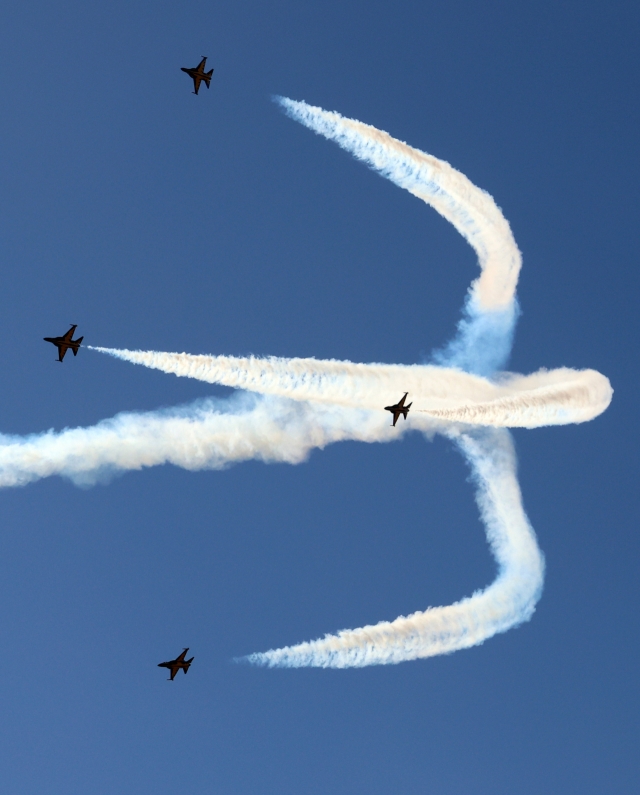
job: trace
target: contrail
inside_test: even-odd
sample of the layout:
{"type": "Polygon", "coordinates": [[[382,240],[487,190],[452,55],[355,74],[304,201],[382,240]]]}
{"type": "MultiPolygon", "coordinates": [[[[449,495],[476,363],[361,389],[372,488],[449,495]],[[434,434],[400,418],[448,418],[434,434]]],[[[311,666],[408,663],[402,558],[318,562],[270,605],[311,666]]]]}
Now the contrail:
{"type": "Polygon", "coordinates": [[[385,177],[428,203],[453,225],[477,252],[481,274],[471,285],[456,338],[427,365],[366,364],[329,360],[214,356],[93,348],[121,359],[173,374],[245,390],[224,401],[211,399],[161,412],[122,414],[93,426],[24,437],[0,436],[0,486],[16,486],[57,473],[85,486],[118,472],[169,463],[189,469],[220,468],[248,459],[299,464],[314,448],[349,439],[372,443],[395,440],[408,430],[445,434],[459,447],[468,462],[477,488],[476,497],[499,575],[490,586],[459,602],[276,650],[243,658],[258,665],[340,667],[390,663],[441,654],[473,646],[530,618],[542,590],[544,563],[522,505],[513,446],[507,427],[533,427],[590,421],[607,408],[613,393],[608,378],[595,371],[564,368],[525,375],[498,372],[506,364],[519,311],[515,293],[522,258],[506,220],[492,198],[448,164],[411,147],[370,126],[301,102],[279,97],[277,101],[291,117],[338,144],[385,177]],[[392,428],[383,406],[409,391],[413,405],[409,421],[392,428]]]}

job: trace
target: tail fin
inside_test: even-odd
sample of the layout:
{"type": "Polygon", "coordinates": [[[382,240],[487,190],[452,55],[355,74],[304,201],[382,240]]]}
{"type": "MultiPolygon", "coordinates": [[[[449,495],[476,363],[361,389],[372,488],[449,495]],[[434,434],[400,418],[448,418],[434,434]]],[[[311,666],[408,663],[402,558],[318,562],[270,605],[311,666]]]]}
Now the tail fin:
{"type": "Polygon", "coordinates": [[[75,345],[73,349],[74,356],[76,356],[83,338],[84,337],[80,337],[78,340],[74,341],[75,345]]]}
{"type": "Polygon", "coordinates": [[[210,83],[212,76],[214,70],[212,68],[209,72],[204,74],[204,79],[208,88],[210,87],[210,83]]]}
{"type": "Polygon", "coordinates": [[[183,669],[185,676],[190,666],[193,661],[194,657],[193,656],[190,660],[186,660],[185,662],[185,666],[183,669]]]}
{"type": "Polygon", "coordinates": [[[403,414],[405,421],[407,418],[408,412],[412,405],[412,403],[409,404],[409,405],[403,408],[403,414]]]}

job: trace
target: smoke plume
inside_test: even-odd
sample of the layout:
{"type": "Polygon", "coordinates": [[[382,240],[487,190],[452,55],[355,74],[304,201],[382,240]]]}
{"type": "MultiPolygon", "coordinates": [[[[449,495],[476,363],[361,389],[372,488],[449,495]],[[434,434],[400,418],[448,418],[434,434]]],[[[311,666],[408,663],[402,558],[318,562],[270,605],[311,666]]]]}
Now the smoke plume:
{"type": "Polygon", "coordinates": [[[528,428],[589,421],[606,409],[613,395],[608,379],[596,371],[564,368],[525,375],[499,372],[508,359],[519,310],[515,291],[522,260],[508,223],[491,196],[445,162],[413,148],[378,129],[307,104],[277,96],[276,100],[290,117],[336,143],[383,176],[430,205],[456,228],[477,253],[481,275],[471,283],[457,335],[445,349],[435,353],[433,363],[410,366],[296,358],[207,356],[98,347],[93,349],[142,366],[243,390],[227,400],[204,400],[171,410],[141,414],[125,413],[92,426],[23,437],[0,436],[0,486],[19,486],[56,473],[84,486],[118,472],[169,463],[189,469],[218,469],[248,459],[300,463],[312,449],[347,439],[372,443],[389,441],[410,430],[447,435],[462,451],[471,469],[479,510],[498,569],[497,578],[488,587],[449,606],[435,607],[390,621],[328,635],[321,639],[244,657],[257,665],[341,667],[401,662],[471,647],[530,618],[542,590],[544,562],[522,505],[509,426],[528,428]],[[383,408],[407,391],[413,404],[409,420],[392,429],[383,408]]]}

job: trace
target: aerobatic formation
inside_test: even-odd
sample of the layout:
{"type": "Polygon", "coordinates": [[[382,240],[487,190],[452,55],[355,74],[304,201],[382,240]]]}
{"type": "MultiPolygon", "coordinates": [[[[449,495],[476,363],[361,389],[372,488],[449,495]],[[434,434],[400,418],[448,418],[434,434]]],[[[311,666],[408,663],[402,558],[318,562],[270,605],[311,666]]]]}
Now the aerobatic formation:
{"type": "Polygon", "coordinates": [[[26,437],[0,438],[0,486],[16,486],[57,473],[85,485],[116,471],[170,463],[190,469],[221,468],[247,459],[299,463],[313,450],[344,439],[384,443],[409,430],[444,434],[461,449],[472,471],[478,506],[499,571],[493,584],[458,602],[284,648],[253,654],[245,659],[257,665],[343,667],[390,663],[437,655],[473,646],[530,618],[543,586],[544,560],[523,509],[509,427],[528,428],[589,421],[606,409],[613,395],[608,379],[594,370],[543,370],[528,376],[500,372],[509,355],[518,311],[515,292],[522,259],[508,224],[492,198],[447,163],[404,144],[376,128],[305,103],[277,97],[282,108],[292,118],[338,144],[385,177],[430,205],[455,227],[479,255],[480,276],[472,282],[455,339],[427,365],[364,364],[330,360],[212,356],[93,348],[130,362],[182,376],[242,389],[227,400],[209,399],[169,411],[121,414],[92,427],[26,437]],[[384,406],[406,391],[413,403],[387,405],[395,423],[391,426],[384,406]],[[405,419],[410,405],[411,417],[395,427],[401,413],[405,419]]]}

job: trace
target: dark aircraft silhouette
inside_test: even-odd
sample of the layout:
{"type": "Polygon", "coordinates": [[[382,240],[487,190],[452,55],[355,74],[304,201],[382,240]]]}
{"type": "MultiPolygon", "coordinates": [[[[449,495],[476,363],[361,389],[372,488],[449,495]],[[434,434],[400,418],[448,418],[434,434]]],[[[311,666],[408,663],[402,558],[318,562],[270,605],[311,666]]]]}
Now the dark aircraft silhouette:
{"type": "Polygon", "coordinates": [[[185,676],[194,658],[193,656],[190,660],[185,660],[186,653],[190,649],[185,648],[181,654],[176,659],[158,664],[158,667],[163,667],[168,668],[171,672],[170,680],[172,681],[179,670],[183,669],[185,676]]]}
{"type": "Polygon", "coordinates": [[[199,65],[194,68],[186,68],[182,67],[181,70],[189,75],[194,80],[194,94],[198,95],[199,88],[202,81],[204,80],[208,89],[210,86],[210,82],[214,69],[212,69],[208,72],[204,71],[206,63],[207,57],[203,56],[199,65]]]}
{"type": "Polygon", "coordinates": [[[73,341],[72,337],[77,325],[72,325],[70,329],[63,336],[52,338],[45,338],[43,339],[57,346],[59,357],[57,361],[62,362],[68,349],[72,349],[75,357],[76,356],[82,342],[83,336],[73,341]]]}
{"type": "Polygon", "coordinates": [[[397,421],[401,414],[406,421],[410,407],[412,406],[412,402],[406,406],[404,405],[408,394],[408,392],[406,392],[399,402],[396,404],[385,407],[385,409],[393,414],[393,426],[395,427],[397,421]]]}

